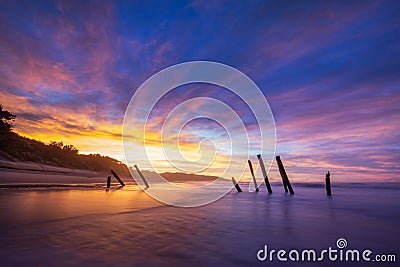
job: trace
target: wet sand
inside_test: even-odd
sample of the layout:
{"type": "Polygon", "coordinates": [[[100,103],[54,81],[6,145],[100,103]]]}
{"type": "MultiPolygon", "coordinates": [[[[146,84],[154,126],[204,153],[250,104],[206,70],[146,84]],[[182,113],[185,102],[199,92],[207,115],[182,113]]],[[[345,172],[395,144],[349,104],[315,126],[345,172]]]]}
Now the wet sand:
{"type": "MultiPolygon", "coordinates": [[[[398,184],[392,185],[379,184],[371,185],[349,184],[333,185],[333,198],[327,197],[321,185],[294,185],[296,195],[291,196],[283,192],[283,187],[273,184],[273,194],[269,195],[262,185],[260,193],[238,192],[232,191],[222,199],[211,204],[196,208],[180,208],[168,206],[154,200],[135,185],[129,185],[123,188],[114,187],[109,191],[97,188],[52,189],[38,190],[19,188],[4,188],[0,190],[0,254],[2,266],[191,266],[310,266],[309,262],[261,262],[257,260],[257,252],[267,244],[270,249],[323,249],[330,246],[335,247],[337,238],[346,238],[349,248],[370,249],[375,253],[399,254],[400,237],[400,188],[398,184]]],[[[331,262],[326,260],[312,265],[319,266],[399,266],[395,263],[331,262]]],[[[248,188],[243,183],[241,188],[248,188]]]]}

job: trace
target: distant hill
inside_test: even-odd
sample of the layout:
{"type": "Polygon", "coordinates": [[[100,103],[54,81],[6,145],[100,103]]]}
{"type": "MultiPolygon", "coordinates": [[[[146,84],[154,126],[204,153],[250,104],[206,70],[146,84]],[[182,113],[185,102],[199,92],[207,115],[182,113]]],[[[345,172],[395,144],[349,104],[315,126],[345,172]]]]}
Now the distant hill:
{"type": "Polygon", "coordinates": [[[197,175],[198,174],[176,173],[167,172],[159,174],[167,180],[171,182],[190,181],[212,181],[217,179],[218,178],[217,176],[197,175]]]}

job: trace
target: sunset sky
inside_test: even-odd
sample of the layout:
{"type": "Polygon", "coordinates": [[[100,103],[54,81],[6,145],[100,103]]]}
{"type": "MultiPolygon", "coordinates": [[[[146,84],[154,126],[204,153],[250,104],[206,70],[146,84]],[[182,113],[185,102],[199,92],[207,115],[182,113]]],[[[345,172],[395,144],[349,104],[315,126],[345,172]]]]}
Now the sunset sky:
{"type": "MultiPolygon", "coordinates": [[[[281,156],[290,178],[296,181],[321,180],[329,169],[333,180],[348,181],[384,180],[398,181],[400,169],[400,5],[397,1],[155,1],[0,1],[0,103],[17,116],[15,132],[47,143],[52,140],[76,145],[81,153],[98,153],[123,160],[121,135],[125,110],[132,95],[145,80],[162,69],[178,63],[196,60],[209,60],[223,63],[238,69],[248,75],[258,86],[268,101],[274,115],[277,134],[277,153],[281,156]]],[[[178,88],[157,105],[153,116],[160,118],[174,106],[185,100],[198,96],[224,99],[226,92],[217,86],[194,85],[178,88]]],[[[213,121],[201,120],[197,124],[189,125],[184,133],[188,136],[181,149],[190,151],[198,149],[198,136],[225,136],[213,121]]],[[[235,106],[251,133],[252,117],[244,105],[235,106]]],[[[278,180],[275,164],[271,171],[272,180],[278,180]]],[[[163,171],[175,171],[165,164],[163,171]]]]}

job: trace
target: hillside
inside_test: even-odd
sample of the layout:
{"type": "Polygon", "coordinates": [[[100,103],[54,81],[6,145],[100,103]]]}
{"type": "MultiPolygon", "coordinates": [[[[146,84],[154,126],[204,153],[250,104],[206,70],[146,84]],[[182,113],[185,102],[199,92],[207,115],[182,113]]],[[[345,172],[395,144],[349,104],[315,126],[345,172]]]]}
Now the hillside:
{"type": "MultiPolygon", "coordinates": [[[[66,145],[62,142],[55,142],[53,141],[48,144],[32,139],[24,137],[12,131],[13,127],[12,123],[15,120],[16,116],[9,112],[3,109],[3,105],[0,105],[0,161],[5,161],[10,163],[4,165],[9,168],[24,169],[17,166],[31,166],[28,168],[32,169],[32,166],[36,168],[35,163],[41,164],[40,169],[57,171],[55,167],[96,172],[105,172],[109,173],[111,168],[122,176],[131,176],[127,166],[121,162],[108,156],[103,156],[99,154],[91,154],[87,155],[78,153],[78,149],[72,145],[66,145]]],[[[212,181],[218,177],[201,175],[181,173],[171,173],[167,172],[160,174],[166,179],[172,182],[185,181],[212,181]]]]}
{"type": "Polygon", "coordinates": [[[98,154],[91,154],[89,155],[79,154],[77,149],[72,145],[65,145],[61,142],[52,142],[47,145],[42,142],[24,137],[23,137],[16,133],[9,131],[0,131],[0,159],[15,162],[32,162],[54,166],[74,169],[87,170],[98,172],[108,172],[113,169],[122,175],[130,175],[126,165],[112,158],[98,154]]]}

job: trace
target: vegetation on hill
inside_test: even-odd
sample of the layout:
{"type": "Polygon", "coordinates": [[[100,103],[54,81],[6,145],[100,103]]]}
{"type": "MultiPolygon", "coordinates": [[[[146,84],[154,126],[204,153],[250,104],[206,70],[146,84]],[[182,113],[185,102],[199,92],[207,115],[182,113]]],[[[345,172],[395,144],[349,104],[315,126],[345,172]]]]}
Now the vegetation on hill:
{"type": "Polygon", "coordinates": [[[3,132],[10,132],[12,128],[12,122],[14,122],[16,115],[13,114],[8,111],[4,110],[3,111],[3,107],[0,103],[0,131],[3,132]]]}
{"type": "Polygon", "coordinates": [[[72,145],[64,145],[63,142],[51,142],[47,145],[42,142],[24,137],[12,131],[12,123],[17,116],[3,109],[3,105],[0,105],[0,159],[3,159],[12,161],[33,162],[68,168],[89,170],[99,172],[108,172],[113,169],[122,175],[129,175],[129,171],[126,165],[112,158],[98,154],[92,154],[88,155],[80,154],[77,148],[72,145]]]}
{"type": "MultiPolygon", "coordinates": [[[[114,169],[119,174],[123,176],[130,176],[129,171],[126,165],[115,159],[97,154],[89,154],[91,155],[80,154],[77,148],[72,145],[66,145],[62,142],[58,142],[52,141],[48,144],[21,136],[17,133],[13,132],[13,123],[17,116],[5,110],[0,104],[0,159],[18,162],[31,162],[61,167],[76,169],[89,170],[97,172],[110,172],[110,169],[114,169]]],[[[167,172],[160,174],[166,179],[171,182],[186,181],[212,181],[218,177],[183,173],[171,173],[167,172]]]]}

